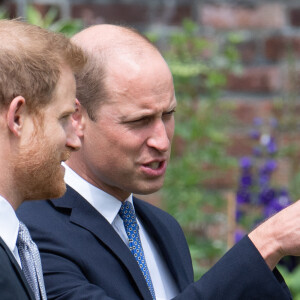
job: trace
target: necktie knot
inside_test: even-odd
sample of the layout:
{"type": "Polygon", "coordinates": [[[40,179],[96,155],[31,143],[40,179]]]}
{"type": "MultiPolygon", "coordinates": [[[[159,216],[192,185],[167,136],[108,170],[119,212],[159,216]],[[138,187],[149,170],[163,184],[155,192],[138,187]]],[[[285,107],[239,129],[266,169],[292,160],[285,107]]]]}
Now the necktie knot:
{"type": "Polygon", "coordinates": [[[136,227],[137,231],[138,230],[138,226],[135,213],[133,206],[129,201],[124,201],[126,202],[123,202],[120,209],[119,214],[123,221],[125,227],[131,226],[136,227]]]}
{"type": "Polygon", "coordinates": [[[30,246],[30,242],[33,242],[31,238],[30,234],[27,228],[24,223],[20,222],[19,223],[19,229],[17,243],[18,248],[24,247],[29,248],[30,246]]]}

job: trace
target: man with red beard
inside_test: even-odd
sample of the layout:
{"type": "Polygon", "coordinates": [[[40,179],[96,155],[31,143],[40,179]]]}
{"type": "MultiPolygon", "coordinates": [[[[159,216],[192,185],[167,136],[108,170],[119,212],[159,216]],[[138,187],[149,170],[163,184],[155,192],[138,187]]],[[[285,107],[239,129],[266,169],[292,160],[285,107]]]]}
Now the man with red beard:
{"type": "Polygon", "coordinates": [[[65,193],[64,172],[61,162],[67,159],[72,151],[78,150],[81,144],[75,132],[72,116],[75,110],[76,100],[76,90],[74,73],[82,69],[85,62],[85,57],[80,49],[63,36],[17,20],[0,20],[0,146],[0,163],[1,167],[0,180],[0,300],[23,299],[46,299],[45,291],[38,249],[31,239],[26,226],[18,220],[15,211],[25,200],[49,197],[59,198],[65,193]]]}
{"type": "Polygon", "coordinates": [[[283,234],[275,236],[282,227],[290,234],[292,229],[286,222],[276,226],[276,219],[255,231],[236,245],[208,272],[199,281],[194,282],[190,253],[182,231],[175,219],[165,212],[136,198],[131,194],[149,194],[161,188],[169,159],[174,128],[174,116],[176,101],[171,72],[158,50],[147,40],[135,31],[124,27],[108,25],[98,25],[82,31],[72,39],[88,53],[88,64],[77,77],[77,96],[81,104],[74,116],[77,123],[77,133],[83,145],[67,162],[65,180],[68,185],[67,192],[62,198],[27,203],[20,208],[19,216],[29,227],[40,248],[47,292],[50,299],[119,299],[214,299],[242,300],[251,299],[290,299],[289,292],[275,265],[282,256],[291,253],[283,234]]]}

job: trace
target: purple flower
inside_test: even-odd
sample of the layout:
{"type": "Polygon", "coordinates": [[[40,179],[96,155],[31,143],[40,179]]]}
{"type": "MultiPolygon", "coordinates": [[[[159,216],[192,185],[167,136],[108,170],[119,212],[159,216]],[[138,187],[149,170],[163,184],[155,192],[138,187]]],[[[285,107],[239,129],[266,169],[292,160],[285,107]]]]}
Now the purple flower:
{"type": "Polygon", "coordinates": [[[249,133],[249,135],[252,139],[257,140],[259,140],[260,136],[260,131],[256,129],[252,129],[249,133]]]}
{"type": "Polygon", "coordinates": [[[277,168],[277,164],[276,160],[270,159],[266,161],[264,165],[260,168],[260,172],[258,173],[263,174],[270,174],[277,168]]]}
{"type": "Polygon", "coordinates": [[[276,118],[271,118],[270,120],[270,124],[272,128],[276,128],[278,126],[278,122],[276,118]]]}
{"type": "Polygon", "coordinates": [[[235,216],[236,222],[239,222],[241,218],[242,218],[244,214],[243,213],[240,209],[237,208],[236,211],[235,216]]]}
{"type": "Polygon", "coordinates": [[[266,145],[268,153],[273,154],[277,152],[278,150],[277,143],[275,141],[274,137],[271,137],[269,143],[266,145]]]}
{"type": "Polygon", "coordinates": [[[267,174],[260,174],[258,181],[260,187],[264,187],[269,185],[270,180],[270,176],[267,174]]]}
{"type": "Polygon", "coordinates": [[[260,157],[262,155],[262,151],[260,147],[259,146],[255,146],[257,147],[254,147],[252,152],[255,157],[260,157]]]}
{"type": "Polygon", "coordinates": [[[281,189],[277,194],[279,195],[273,197],[271,201],[266,205],[264,209],[264,213],[265,217],[269,217],[285,208],[291,204],[291,202],[288,194],[286,190],[285,189],[281,189]]]}
{"type": "Polygon", "coordinates": [[[282,188],[279,192],[278,201],[280,205],[281,205],[283,209],[284,208],[290,205],[291,203],[291,201],[288,193],[287,190],[282,188]]]}
{"type": "Polygon", "coordinates": [[[257,117],[253,119],[253,124],[256,126],[261,126],[263,124],[263,120],[260,118],[257,117]]]}
{"type": "Polygon", "coordinates": [[[282,196],[290,197],[289,196],[288,192],[285,188],[281,188],[279,191],[279,195],[282,196]]]}
{"type": "Polygon", "coordinates": [[[260,203],[267,206],[271,203],[272,203],[276,196],[276,193],[274,189],[270,188],[265,188],[267,189],[263,189],[259,194],[259,195],[258,199],[260,203]]]}
{"type": "Polygon", "coordinates": [[[251,199],[251,193],[246,189],[239,189],[236,194],[236,200],[237,204],[239,204],[250,203],[251,199]]]}
{"type": "Polygon", "coordinates": [[[275,160],[269,159],[271,160],[267,160],[263,166],[259,169],[259,180],[258,178],[259,185],[263,187],[268,185],[271,177],[272,172],[277,168],[277,163],[275,160]]]}
{"type": "Polygon", "coordinates": [[[242,175],[241,178],[240,182],[241,186],[247,187],[252,185],[252,177],[250,173],[246,173],[242,175]]]}
{"type": "Polygon", "coordinates": [[[235,236],[234,234],[235,241],[236,243],[240,241],[246,234],[246,232],[244,230],[240,229],[236,229],[235,232],[235,236]]]}
{"type": "Polygon", "coordinates": [[[240,160],[240,167],[244,169],[249,169],[252,165],[252,159],[249,157],[242,157],[240,160]]]}
{"type": "Polygon", "coordinates": [[[282,207],[276,198],[272,200],[269,204],[264,207],[264,216],[267,218],[273,215],[278,212],[285,207],[282,207]]]}
{"type": "Polygon", "coordinates": [[[269,134],[262,134],[260,138],[260,144],[266,147],[270,142],[271,138],[269,134]]]}
{"type": "MultiPolygon", "coordinates": [[[[251,215],[251,219],[252,226],[286,207],[291,204],[291,202],[288,191],[282,188],[278,189],[273,187],[270,181],[273,173],[279,165],[273,157],[278,151],[278,146],[272,130],[278,126],[278,122],[275,118],[269,119],[268,124],[271,131],[263,133],[260,127],[264,121],[260,118],[255,118],[253,121],[254,127],[249,133],[249,137],[257,141],[255,146],[252,150],[252,156],[242,157],[239,162],[240,168],[240,172],[239,185],[236,194],[236,212],[235,219],[237,224],[243,224],[244,219],[247,214],[251,215]],[[255,205],[258,209],[253,210],[255,205]],[[255,215],[258,211],[258,215],[253,216],[253,212],[255,215]]],[[[235,233],[235,239],[237,243],[246,233],[242,229],[238,229],[235,233]]],[[[246,219],[245,226],[249,225],[246,219]]]]}

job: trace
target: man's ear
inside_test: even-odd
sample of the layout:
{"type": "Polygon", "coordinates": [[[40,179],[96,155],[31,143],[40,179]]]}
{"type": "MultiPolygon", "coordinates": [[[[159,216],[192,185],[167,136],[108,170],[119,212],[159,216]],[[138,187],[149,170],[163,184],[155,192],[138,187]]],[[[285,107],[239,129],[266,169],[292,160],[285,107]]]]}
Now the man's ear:
{"type": "Polygon", "coordinates": [[[75,132],[78,137],[83,137],[84,133],[85,123],[85,118],[83,115],[83,108],[78,100],[76,98],[76,109],[74,113],[72,115],[72,124],[75,129],[75,132]]]}
{"type": "Polygon", "coordinates": [[[21,96],[16,96],[11,102],[8,109],[7,116],[7,124],[9,128],[14,135],[19,137],[20,136],[24,121],[24,115],[26,108],[26,103],[25,99],[21,96]]]}

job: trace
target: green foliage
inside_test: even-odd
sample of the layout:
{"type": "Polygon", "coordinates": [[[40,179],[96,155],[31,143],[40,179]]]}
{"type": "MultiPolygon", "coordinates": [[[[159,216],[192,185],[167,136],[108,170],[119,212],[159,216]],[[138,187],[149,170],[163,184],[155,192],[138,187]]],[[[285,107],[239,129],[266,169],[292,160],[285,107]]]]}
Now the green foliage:
{"type": "Polygon", "coordinates": [[[5,9],[1,8],[0,9],[0,19],[4,19],[7,18],[7,13],[5,9]]]}
{"type": "MultiPolygon", "coordinates": [[[[60,32],[64,34],[69,37],[80,31],[83,27],[83,22],[78,19],[67,19],[69,20],[62,19],[58,19],[58,11],[56,7],[51,7],[44,16],[32,5],[28,5],[26,8],[26,14],[25,18],[28,23],[42,27],[56,32],[60,32]]],[[[4,9],[0,9],[0,19],[7,18],[7,13],[4,9]]]]}
{"type": "Polygon", "coordinates": [[[299,286],[300,278],[300,266],[297,267],[293,272],[289,272],[285,267],[279,266],[277,267],[284,278],[286,283],[290,290],[294,300],[300,300],[300,284],[299,286]]]}
{"type": "Polygon", "coordinates": [[[73,19],[65,20],[62,19],[58,20],[58,9],[52,6],[44,16],[36,9],[33,6],[29,5],[26,10],[26,20],[31,24],[32,24],[58,32],[61,32],[70,37],[79,31],[83,28],[83,24],[81,20],[77,19],[73,19]]]}
{"type": "MultiPolygon", "coordinates": [[[[210,183],[225,176],[229,169],[235,164],[235,160],[228,157],[224,149],[227,143],[226,126],[229,120],[228,108],[225,103],[218,99],[226,83],[226,73],[239,71],[239,57],[235,46],[240,40],[239,35],[229,35],[220,46],[211,40],[199,36],[199,28],[193,21],[185,20],[182,26],[182,30],[171,36],[169,42],[169,47],[163,54],[167,61],[173,74],[176,94],[178,105],[176,111],[176,126],[171,161],[167,171],[165,183],[162,191],[164,208],[178,220],[184,229],[191,251],[196,278],[202,275],[226,251],[226,243],[224,239],[224,232],[216,236],[211,235],[211,231],[222,232],[226,219],[225,207],[227,202],[219,190],[212,189],[210,183]]],[[[150,40],[155,40],[155,35],[149,35],[150,40]]]]}
{"type": "Polygon", "coordinates": [[[235,45],[242,40],[238,34],[230,34],[226,37],[222,47],[214,41],[204,38],[199,37],[199,28],[195,23],[190,20],[184,20],[182,31],[175,34],[170,37],[170,50],[164,55],[167,59],[174,78],[174,82],[177,94],[180,98],[198,99],[200,96],[207,95],[210,101],[218,98],[221,90],[226,84],[226,74],[229,70],[233,72],[237,72],[241,69],[237,63],[239,59],[239,55],[235,45]]]}

